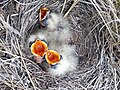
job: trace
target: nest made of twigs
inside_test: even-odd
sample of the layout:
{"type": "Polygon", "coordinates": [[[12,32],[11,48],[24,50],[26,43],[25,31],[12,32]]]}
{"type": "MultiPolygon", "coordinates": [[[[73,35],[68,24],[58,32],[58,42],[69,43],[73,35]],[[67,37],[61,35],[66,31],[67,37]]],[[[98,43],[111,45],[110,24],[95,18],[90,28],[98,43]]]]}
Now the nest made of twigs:
{"type": "Polygon", "coordinates": [[[16,0],[5,0],[0,2],[0,87],[4,90],[25,90],[23,89],[30,90],[35,90],[33,89],[40,90],[79,90],[96,90],[103,89],[116,90],[120,89],[120,4],[120,0],[113,0],[115,1],[109,0],[80,0],[61,0],[63,1],[55,0],[16,0]],[[63,14],[65,18],[67,18],[70,24],[70,29],[73,33],[73,37],[71,39],[71,44],[76,46],[76,51],[75,49],[76,54],[79,59],[79,62],[76,70],[67,74],[63,76],[52,76],[47,72],[46,72],[33,61],[32,60],[32,56],[30,52],[30,48],[28,47],[27,40],[31,32],[34,28],[37,22],[38,18],[38,10],[40,6],[45,6],[49,8],[55,12],[63,14]]]}

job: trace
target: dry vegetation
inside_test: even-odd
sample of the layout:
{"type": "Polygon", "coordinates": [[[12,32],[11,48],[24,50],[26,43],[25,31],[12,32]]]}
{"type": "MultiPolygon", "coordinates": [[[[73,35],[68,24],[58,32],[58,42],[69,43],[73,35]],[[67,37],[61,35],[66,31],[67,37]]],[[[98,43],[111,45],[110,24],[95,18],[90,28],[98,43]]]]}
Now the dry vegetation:
{"type": "Polygon", "coordinates": [[[120,88],[120,0],[0,0],[0,90],[119,90],[120,88]],[[27,47],[27,38],[36,25],[38,18],[38,8],[43,5],[46,6],[55,12],[64,14],[64,18],[68,18],[70,25],[71,32],[73,32],[74,36],[71,40],[71,44],[76,45],[76,53],[79,58],[79,63],[76,70],[67,74],[63,76],[53,76],[43,70],[32,60],[32,56],[30,52],[29,47],[27,47]]]}

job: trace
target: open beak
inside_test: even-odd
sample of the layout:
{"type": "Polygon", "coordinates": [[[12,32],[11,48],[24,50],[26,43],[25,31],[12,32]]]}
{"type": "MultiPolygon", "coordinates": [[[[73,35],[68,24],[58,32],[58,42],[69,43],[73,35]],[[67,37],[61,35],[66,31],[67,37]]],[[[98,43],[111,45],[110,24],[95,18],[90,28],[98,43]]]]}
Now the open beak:
{"type": "Polygon", "coordinates": [[[47,50],[46,55],[45,57],[47,61],[50,65],[54,65],[58,63],[60,60],[60,53],[59,55],[56,51],[52,50],[47,50]]]}
{"type": "Polygon", "coordinates": [[[48,49],[47,44],[44,42],[40,40],[36,40],[35,43],[34,42],[31,46],[31,53],[36,56],[43,57],[48,49]]]}
{"type": "Polygon", "coordinates": [[[47,16],[49,12],[49,9],[45,7],[41,7],[43,8],[40,8],[39,14],[39,18],[40,22],[46,19],[47,16]]]}

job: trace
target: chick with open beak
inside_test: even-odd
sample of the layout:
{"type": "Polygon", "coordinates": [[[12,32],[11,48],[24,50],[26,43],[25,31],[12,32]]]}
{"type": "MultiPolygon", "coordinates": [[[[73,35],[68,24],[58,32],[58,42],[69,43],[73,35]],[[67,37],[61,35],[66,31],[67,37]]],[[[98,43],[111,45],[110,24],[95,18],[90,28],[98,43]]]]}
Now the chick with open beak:
{"type": "MultiPolygon", "coordinates": [[[[72,33],[69,28],[70,26],[67,19],[63,18],[63,16],[64,15],[53,12],[46,7],[41,7],[39,10],[39,18],[40,26],[42,27],[39,33],[41,34],[37,37],[41,37],[39,36],[44,35],[46,40],[48,41],[46,42],[51,42],[49,46],[52,47],[54,47],[53,43],[55,42],[56,43],[65,44],[63,43],[67,44],[70,43],[70,38],[72,37],[72,33]]],[[[55,50],[54,48],[51,49],[55,50]]]]}
{"type": "Polygon", "coordinates": [[[45,57],[47,62],[52,66],[50,67],[55,69],[57,65],[60,61],[61,59],[61,55],[55,51],[53,50],[47,50],[46,55],[45,57]]]}
{"type": "Polygon", "coordinates": [[[49,11],[50,12],[48,8],[44,7],[41,7],[39,10],[39,19],[40,23],[42,26],[46,26],[47,24],[46,20],[48,15],[49,15],[49,11]]]}
{"type": "Polygon", "coordinates": [[[48,50],[47,44],[43,41],[36,39],[38,40],[34,41],[36,42],[31,45],[31,52],[35,57],[37,63],[42,63],[40,62],[44,61],[44,55],[45,55],[47,50],[48,50]]]}

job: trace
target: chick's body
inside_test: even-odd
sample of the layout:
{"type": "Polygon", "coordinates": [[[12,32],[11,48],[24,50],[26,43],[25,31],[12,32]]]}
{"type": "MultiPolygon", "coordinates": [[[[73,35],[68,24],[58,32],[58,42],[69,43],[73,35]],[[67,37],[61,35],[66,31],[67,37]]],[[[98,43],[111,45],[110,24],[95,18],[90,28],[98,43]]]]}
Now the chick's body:
{"type": "Polygon", "coordinates": [[[28,41],[32,40],[33,42],[35,39],[39,39],[44,40],[49,43],[50,50],[51,49],[55,50],[54,49],[58,51],[58,47],[59,48],[64,44],[68,44],[70,41],[71,36],[72,38],[72,34],[69,28],[69,25],[66,19],[63,19],[62,15],[53,13],[51,13],[51,14],[47,20],[46,19],[48,26],[47,24],[46,28],[42,28],[40,31],[40,29],[38,30],[33,30],[37,32],[36,33],[30,36],[30,40],[28,41]]]}
{"type": "Polygon", "coordinates": [[[67,20],[63,18],[61,14],[59,14],[51,13],[50,18],[48,18],[47,23],[48,23],[47,27],[47,31],[51,31],[51,33],[55,36],[51,36],[51,38],[57,38],[60,42],[65,43],[69,42],[70,36],[71,38],[72,34],[69,28],[70,25],[69,25],[67,20]]]}
{"type": "Polygon", "coordinates": [[[29,42],[33,41],[37,39],[43,40],[47,42],[48,46],[48,47],[50,50],[54,50],[58,52],[63,57],[56,66],[56,68],[48,68],[48,69],[51,73],[52,74],[59,75],[64,74],[70,71],[75,70],[75,69],[77,65],[77,59],[74,51],[75,47],[68,45],[70,41],[70,39],[72,36],[72,34],[69,28],[69,25],[66,19],[63,19],[62,15],[53,13],[51,13],[49,17],[50,18],[46,18],[48,19],[44,21],[48,24],[47,25],[46,28],[43,28],[39,30],[33,35],[31,34],[29,38],[29,42]]]}
{"type": "Polygon", "coordinates": [[[74,51],[75,47],[74,46],[68,45],[63,45],[62,50],[60,52],[61,56],[62,54],[62,58],[59,63],[59,65],[58,63],[55,69],[54,68],[50,68],[49,71],[52,73],[50,74],[57,75],[63,75],[71,71],[77,70],[76,69],[78,61],[78,59],[76,55],[75,54],[75,49],[74,51]]]}
{"type": "Polygon", "coordinates": [[[72,38],[72,32],[70,31],[68,21],[65,19],[63,19],[62,15],[58,14],[52,13],[51,14],[47,21],[48,25],[45,27],[47,27],[44,31],[44,29],[39,32],[38,38],[41,38],[41,36],[44,36],[44,38],[49,44],[50,49],[52,49],[58,51],[59,51],[64,44],[68,44],[70,41],[71,36],[72,38]]]}

